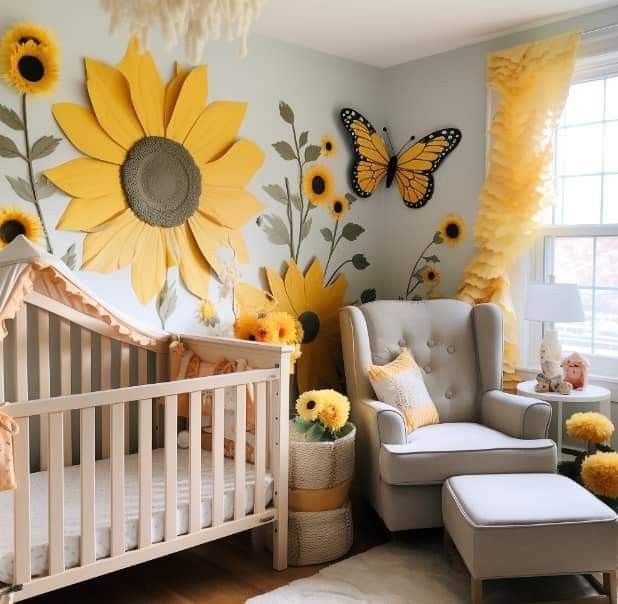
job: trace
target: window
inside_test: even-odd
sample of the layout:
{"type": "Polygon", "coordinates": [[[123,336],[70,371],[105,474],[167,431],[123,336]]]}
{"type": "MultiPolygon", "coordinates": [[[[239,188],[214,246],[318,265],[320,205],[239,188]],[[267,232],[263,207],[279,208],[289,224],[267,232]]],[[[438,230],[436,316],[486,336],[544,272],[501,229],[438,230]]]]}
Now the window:
{"type": "Polygon", "coordinates": [[[593,373],[618,375],[618,70],[612,72],[573,83],[555,137],[554,179],[557,203],[546,212],[544,233],[537,256],[542,258],[535,277],[548,281],[553,278],[557,282],[574,282],[579,285],[586,318],[584,323],[556,324],[565,350],[577,350],[591,356],[593,373]]]}

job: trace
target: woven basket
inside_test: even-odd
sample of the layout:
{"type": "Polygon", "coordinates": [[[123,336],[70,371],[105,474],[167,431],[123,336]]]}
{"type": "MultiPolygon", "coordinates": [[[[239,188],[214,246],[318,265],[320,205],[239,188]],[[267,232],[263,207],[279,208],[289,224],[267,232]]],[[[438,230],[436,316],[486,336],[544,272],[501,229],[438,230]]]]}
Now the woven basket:
{"type": "Polygon", "coordinates": [[[313,490],[331,488],[340,483],[351,480],[354,469],[354,451],[356,430],[353,425],[350,432],[343,437],[331,442],[313,442],[304,440],[304,435],[299,433],[291,426],[290,431],[289,466],[289,489],[309,489],[313,490]]]}
{"type": "Polygon", "coordinates": [[[342,508],[321,512],[289,512],[288,547],[288,563],[293,566],[299,566],[325,563],[339,558],[345,555],[352,546],[353,538],[353,524],[350,504],[348,500],[342,508]]]}

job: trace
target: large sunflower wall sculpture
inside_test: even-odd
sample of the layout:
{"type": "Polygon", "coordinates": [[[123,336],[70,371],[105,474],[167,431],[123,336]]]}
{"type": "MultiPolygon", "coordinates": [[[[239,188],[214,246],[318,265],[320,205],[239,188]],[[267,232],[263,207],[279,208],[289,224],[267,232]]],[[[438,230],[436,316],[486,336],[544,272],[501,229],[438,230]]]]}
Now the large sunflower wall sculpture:
{"type": "Polygon", "coordinates": [[[69,161],[44,173],[54,184],[72,198],[58,224],[59,229],[86,232],[81,269],[106,273],[130,266],[132,287],[141,303],[147,303],[164,288],[168,268],[178,265],[181,278],[190,292],[203,299],[208,297],[209,276],[213,273],[219,277],[224,267],[219,257],[220,248],[230,246],[238,262],[247,263],[250,257],[240,230],[264,207],[245,187],[264,161],[264,153],[256,144],[247,140],[235,140],[246,110],[246,103],[228,101],[206,102],[208,89],[207,68],[204,64],[187,71],[179,67],[168,83],[164,85],[150,52],[140,52],[139,43],[133,38],[117,68],[90,58],[85,59],[86,83],[91,108],[69,103],[55,104],[52,109],[59,126],[77,149],[87,156],[69,161]]]}

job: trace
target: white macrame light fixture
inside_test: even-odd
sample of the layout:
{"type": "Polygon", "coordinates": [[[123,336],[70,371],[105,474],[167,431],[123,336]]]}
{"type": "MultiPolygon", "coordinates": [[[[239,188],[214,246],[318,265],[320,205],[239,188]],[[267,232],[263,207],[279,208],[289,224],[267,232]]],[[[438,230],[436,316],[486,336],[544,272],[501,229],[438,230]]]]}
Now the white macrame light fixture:
{"type": "Polygon", "coordinates": [[[185,51],[189,60],[193,63],[197,63],[201,60],[205,44],[209,39],[219,39],[223,37],[229,40],[240,38],[241,44],[241,56],[247,56],[247,36],[253,20],[258,16],[265,0],[101,0],[102,7],[110,14],[110,29],[113,34],[123,27],[128,27],[131,33],[137,35],[142,45],[147,46],[150,31],[155,25],[159,25],[169,48],[176,45],[179,39],[184,41],[185,51]]]}

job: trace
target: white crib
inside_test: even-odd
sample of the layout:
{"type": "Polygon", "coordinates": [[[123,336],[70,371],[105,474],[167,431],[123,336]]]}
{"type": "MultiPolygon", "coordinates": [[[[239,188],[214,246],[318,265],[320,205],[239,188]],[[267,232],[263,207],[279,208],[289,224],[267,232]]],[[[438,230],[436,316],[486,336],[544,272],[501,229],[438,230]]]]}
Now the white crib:
{"type": "Polygon", "coordinates": [[[0,593],[13,589],[17,601],[246,530],[273,523],[273,565],[278,571],[287,567],[288,415],[290,348],[221,338],[181,337],[188,347],[205,360],[215,361],[222,357],[246,359],[254,370],[179,381],[167,381],[169,335],[136,327],[89,292],[64,265],[20,237],[0,253],[0,318],[5,336],[0,342],[0,401],[11,401],[1,408],[16,420],[20,430],[14,443],[17,490],[0,494],[0,593]],[[254,440],[255,464],[245,463],[246,385],[253,387],[256,416],[254,440]],[[236,441],[234,459],[224,459],[224,416],[230,388],[235,402],[236,441]],[[177,449],[178,395],[189,393],[189,449],[177,449]],[[212,452],[201,450],[202,395],[206,390],[212,393],[212,452]]]}

